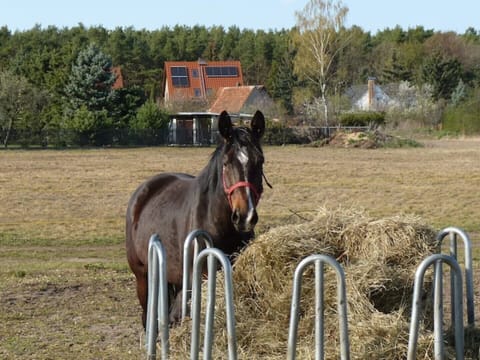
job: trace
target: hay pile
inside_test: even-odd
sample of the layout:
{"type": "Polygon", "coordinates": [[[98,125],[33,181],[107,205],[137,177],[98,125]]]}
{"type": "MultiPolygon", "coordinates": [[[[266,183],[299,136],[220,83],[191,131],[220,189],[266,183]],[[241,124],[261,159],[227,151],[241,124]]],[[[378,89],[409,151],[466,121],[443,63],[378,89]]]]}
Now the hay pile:
{"type": "MultiPolygon", "coordinates": [[[[414,216],[399,216],[381,219],[373,219],[363,212],[356,210],[334,210],[320,209],[312,220],[301,224],[277,227],[260,236],[240,254],[235,264],[233,273],[237,339],[239,359],[284,359],[286,355],[293,274],[296,266],[306,256],[316,253],[327,254],[337,259],[345,269],[348,297],[348,313],[351,359],[405,359],[407,351],[410,313],[414,275],[418,264],[435,250],[435,231],[414,216]]],[[[314,358],[314,291],[313,270],[305,273],[302,288],[301,318],[298,333],[297,358],[302,359],[314,358]]],[[[334,272],[327,267],[325,274],[325,332],[326,336],[325,353],[328,359],[339,358],[339,344],[338,321],[336,314],[336,281],[334,272]]],[[[227,341],[223,300],[223,277],[219,273],[218,280],[214,354],[216,359],[225,358],[227,341]]],[[[190,344],[190,321],[171,331],[171,354],[174,359],[188,359],[190,344]]],[[[421,335],[418,346],[418,354],[427,359],[433,344],[433,339],[428,329],[425,335],[421,335]]],[[[426,287],[430,286],[432,278],[427,278],[426,287]]]]}
{"type": "Polygon", "coordinates": [[[332,137],[327,142],[329,146],[345,148],[356,148],[371,149],[387,147],[395,148],[404,147],[420,147],[423,145],[413,140],[399,137],[386,134],[386,133],[377,129],[372,131],[366,131],[352,132],[340,130],[334,133],[332,137]]]}

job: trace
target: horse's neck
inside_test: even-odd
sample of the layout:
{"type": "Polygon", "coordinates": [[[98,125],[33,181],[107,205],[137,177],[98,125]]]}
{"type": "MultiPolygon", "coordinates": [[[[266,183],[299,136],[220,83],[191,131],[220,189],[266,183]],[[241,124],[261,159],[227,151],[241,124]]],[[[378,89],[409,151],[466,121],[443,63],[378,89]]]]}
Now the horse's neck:
{"type": "Polygon", "coordinates": [[[207,218],[206,223],[211,224],[215,224],[214,227],[223,232],[229,230],[233,227],[230,220],[231,212],[227,197],[224,190],[223,183],[222,174],[215,164],[210,164],[205,168],[203,169],[197,177],[196,180],[199,184],[200,193],[199,206],[204,209],[204,214],[207,218]]]}
{"type": "Polygon", "coordinates": [[[220,154],[219,150],[217,149],[210,159],[206,166],[203,168],[197,177],[197,180],[202,191],[210,196],[215,193],[220,193],[223,188],[222,176],[222,166],[220,154]]]}

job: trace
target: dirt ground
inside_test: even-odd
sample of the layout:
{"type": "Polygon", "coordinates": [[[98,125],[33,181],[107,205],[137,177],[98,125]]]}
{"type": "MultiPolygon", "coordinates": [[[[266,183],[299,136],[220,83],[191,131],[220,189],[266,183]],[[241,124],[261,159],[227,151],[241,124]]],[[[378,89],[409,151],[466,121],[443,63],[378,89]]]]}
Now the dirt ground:
{"type": "MultiPolygon", "coordinates": [[[[57,359],[77,356],[81,359],[132,359],[143,358],[144,352],[140,345],[142,333],[139,320],[138,305],[135,296],[135,286],[133,277],[127,269],[112,267],[111,259],[102,257],[104,246],[87,248],[63,249],[68,258],[62,259],[63,269],[52,269],[33,274],[14,273],[8,281],[2,281],[1,296],[1,314],[0,333],[3,339],[0,348],[0,358],[5,359],[57,359]],[[73,258],[77,252],[95,252],[98,256],[82,260],[73,258]]],[[[38,250],[24,247],[25,256],[33,256],[38,250]]],[[[120,244],[115,252],[120,252],[120,244]]],[[[2,248],[2,253],[10,249],[2,248]]]]}

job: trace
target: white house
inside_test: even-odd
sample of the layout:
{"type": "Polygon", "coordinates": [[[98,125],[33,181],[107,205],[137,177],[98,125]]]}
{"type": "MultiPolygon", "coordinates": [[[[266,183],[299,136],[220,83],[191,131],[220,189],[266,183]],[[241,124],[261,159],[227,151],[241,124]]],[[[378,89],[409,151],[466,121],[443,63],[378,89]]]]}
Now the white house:
{"type": "Polygon", "coordinates": [[[354,109],[358,110],[369,111],[380,111],[385,110],[389,107],[396,105],[396,100],[392,99],[380,86],[376,84],[374,77],[370,77],[368,80],[367,90],[359,98],[354,101],[353,105],[354,109]]]}

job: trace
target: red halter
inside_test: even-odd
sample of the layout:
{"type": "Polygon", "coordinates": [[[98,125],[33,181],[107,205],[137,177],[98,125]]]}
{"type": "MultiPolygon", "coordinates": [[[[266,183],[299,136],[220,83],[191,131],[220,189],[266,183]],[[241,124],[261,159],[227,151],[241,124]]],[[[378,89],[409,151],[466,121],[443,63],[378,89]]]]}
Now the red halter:
{"type": "Polygon", "coordinates": [[[246,187],[247,187],[252,190],[252,191],[255,196],[255,205],[257,205],[260,199],[261,194],[260,194],[256,188],[251,182],[245,181],[240,181],[229,187],[227,185],[225,179],[225,166],[223,169],[223,174],[222,174],[224,190],[227,196],[230,207],[233,209],[232,204],[232,199],[231,201],[232,194],[237,188],[246,187]]]}

